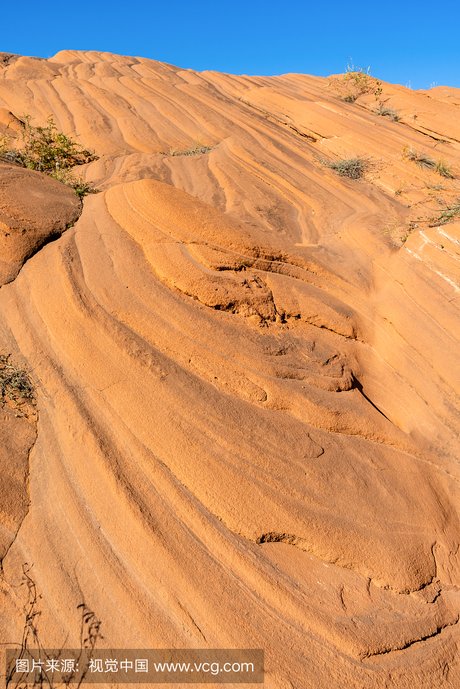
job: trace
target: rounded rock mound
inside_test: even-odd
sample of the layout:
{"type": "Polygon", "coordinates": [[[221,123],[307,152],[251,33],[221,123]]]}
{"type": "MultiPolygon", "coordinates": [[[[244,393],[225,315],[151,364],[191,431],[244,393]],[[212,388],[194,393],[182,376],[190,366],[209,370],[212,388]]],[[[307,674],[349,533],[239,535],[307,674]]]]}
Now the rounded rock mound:
{"type": "Polygon", "coordinates": [[[0,285],[12,281],[17,275],[24,262],[46,243],[52,239],[56,238],[79,217],[82,204],[72,189],[44,174],[5,163],[0,163],[0,285]]]}

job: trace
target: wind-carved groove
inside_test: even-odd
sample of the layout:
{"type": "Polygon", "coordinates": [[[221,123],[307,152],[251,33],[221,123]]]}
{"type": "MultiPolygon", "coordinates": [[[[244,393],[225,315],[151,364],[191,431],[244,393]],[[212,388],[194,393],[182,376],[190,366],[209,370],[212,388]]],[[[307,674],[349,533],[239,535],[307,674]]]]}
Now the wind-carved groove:
{"type": "MultiPolygon", "coordinates": [[[[432,576],[417,587],[411,588],[406,587],[402,589],[393,587],[389,583],[383,584],[375,580],[367,573],[365,573],[353,564],[341,562],[339,557],[325,557],[318,553],[311,545],[308,540],[304,538],[291,533],[274,531],[268,531],[253,539],[257,545],[263,545],[269,543],[281,543],[293,546],[313,557],[318,560],[335,566],[344,569],[350,570],[361,576],[367,580],[367,588],[368,592],[372,583],[379,588],[390,590],[394,593],[402,595],[408,595],[418,593],[428,588],[434,581],[435,577],[432,576]]],[[[236,535],[246,537],[241,532],[236,535]]],[[[440,596],[439,591],[433,600],[440,596]]]]}
{"type": "Polygon", "coordinates": [[[256,539],[256,544],[271,543],[284,543],[292,545],[297,545],[301,542],[300,538],[292,534],[276,532],[268,532],[264,533],[256,539]]]}
{"type": "Polygon", "coordinates": [[[311,321],[306,317],[305,322],[312,326],[320,329],[325,330],[345,339],[355,341],[364,344],[364,340],[359,339],[354,329],[352,335],[348,335],[332,328],[324,324],[318,324],[311,321]]]}
{"type": "Polygon", "coordinates": [[[366,653],[361,656],[363,660],[387,655],[391,653],[406,650],[426,641],[428,641],[438,636],[443,633],[443,631],[458,624],[460,617],[458,614],[455,620],[438,626],[431,632],[409,641],[408,642],[399,644],[392,647],[388,647],[378,651],[366,653]]]}
{"type": "MultiPolygon", "coordinates": [[[[422,126],[417,127],[417,126],[411,124],[403,118],[400,118],[397,123],[433,140],[438,144],[443,143],[447,144],[460,143],[458,139],[439,134],[433,130],[428,129],[422,126]]],[[[361,108],[365,113],[375,114],[375,112],[365,105],[355,101],[352,106],[361,108]]]]}
{"type": "Polygon", "coordinates": [[[292,131],[297,135],[303,138],[312,143],[316,143],[320,137],[321,139],[325,138],[318,134],[309,133],[301,131],[294,125],[286,121],[270,112],[251,103],[241,98],[240,97],[240,102],[244,103],[244,104],[260,113],[267,119],[272,122],[276,124],[281,125],[288,128],[292,131]]]}
{"type": "Polygon", "coordinates": [[[365,400],[381,415],[388,421],[392,424],[392,422],[388,417],[368,396],[364,391],[362,383],[358,380],[354,374],[352,374],[353,382],[353,387],[358,390],[365,400]]]}

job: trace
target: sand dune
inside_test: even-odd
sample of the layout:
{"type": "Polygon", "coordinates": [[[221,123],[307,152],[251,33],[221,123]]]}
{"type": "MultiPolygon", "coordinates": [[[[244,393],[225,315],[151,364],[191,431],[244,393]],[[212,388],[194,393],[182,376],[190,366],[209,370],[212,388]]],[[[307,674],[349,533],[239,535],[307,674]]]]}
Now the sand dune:
{"type": "Polygon", "coordinates": [[[80,170],[101,192],[85,198],[79,219],[80,206],[71,191],[45,176],[5,164],[0,167],[0,278],[1,348],[28,366],[36,386],[38,422],[4,409],[0,423],[2,480],[2,566],[0,620],[2,642],[19,642],[24,627],[22,565],[28,562],[40,596],[39,638],[46,647],[76,646],[80,637],[77,605],[83,601],[100,617],[106,647],[265,648],[267,688],[427,689],[460,687],[458,655],[460,586],[458,497],[460,221],[444,223],[446,212],[460,196],[460,90],[441,87],[422,93],[383,83],[382,100],[399,114],[398,122],[377,114],[372,93],[348,104],[338,98],[329,80],[301,75],[249,77],[190,71],[154,61],[93,52],[64,51],[47,60],[11,56],[0,64],[0,129],[18,137],[17,119],[28,113],[38,125],[52,114],[58,127],[100,156],[80,170]],[[364,180],[340,178],[324,161],[365,155],[369,165],[364,180]],[[407,147],[446,164],[453,178],[416,164],[406,156],[407,147]]]}

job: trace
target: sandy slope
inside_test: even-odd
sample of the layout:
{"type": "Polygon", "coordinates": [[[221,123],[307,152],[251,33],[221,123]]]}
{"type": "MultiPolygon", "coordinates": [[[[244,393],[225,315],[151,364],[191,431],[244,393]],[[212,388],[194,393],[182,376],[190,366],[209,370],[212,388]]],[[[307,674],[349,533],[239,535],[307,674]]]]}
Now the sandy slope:
{"type": "MultiPolygon", "coordinates": [[[[264,79],[194,72],[152,61],[91,52],[65,51],[48,60],[10,58],[0,70],[0,124],[29,112],[38,125],[52,113],[60,128],[100,154],[83,172],[102,192],[85,199],[83,213],[74,227],[30,257],[14,281],[1,287],[2,347],[28,363],[37,387],[39,420],[21,504],[31,503],[3,562],[0,617],[3,641],[19,641],[24,623],[21,566],[29,562],[40,595],[39,637],[47,647],[78,644],[78,604],[84,600],[103,622],[104,643],[110,647],[263,647],[266,652],[266,687],[286,689],[458,688],[459,542],[458,387],[460,223],[433,222],[460,194],[459,179],[446,179],[403,158],[406,145],[445,161],[460,178],[460,100],[458,90],[442,88],[420,93],[385,84],[383,99],[401,115],[399,123],[375,115],[375,97],[365,95],[352,105],[338,100],[327,80],[295,74],[264,79]],[[366,154],[372,163],[364,181],[338,178],[321,160],[366,154]],[[212,149],[195,155],[176,155],[199,146],[212,149]]],[[[54,196],[40,198],[43,235],[54,196]]],[[[17,455],[0,453],[3,466],[17,455]]],[[[70,212],[63,194],[60,213],[70,212]]]]}

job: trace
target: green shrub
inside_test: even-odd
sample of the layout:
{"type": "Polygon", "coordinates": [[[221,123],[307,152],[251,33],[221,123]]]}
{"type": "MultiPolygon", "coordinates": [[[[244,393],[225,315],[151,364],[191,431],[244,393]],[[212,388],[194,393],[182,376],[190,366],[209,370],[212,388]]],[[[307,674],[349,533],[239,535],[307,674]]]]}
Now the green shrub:
{"type": "Polygon", "coordinates": [[[34,127],[30,122],[30,116],[25,116],[24,121],[24,128],[22,134],[22,148],[8,149],[8,140],[6,136],[0,137],[0,159],[12,163],[34,170],[46,173],[58,181],[71,187],[80,199],[90,193],[95,193],[99,191],[80,177],[75,177],[72,171],[74,167],[94,161],[98,158],[94,153],[86,149],[66,135],[58,130],[53,118],[49,117],[45,126],[34,127]]]}
{"type": "Polygon", "coordinates": [[[72,188],[80,199],[89,194],[98,193],[99,190],[93,187],[91,183],[87,182],[80,177],[75,177],[71,169],[59,169],[49,173],[49,175],[58,181],[72,188]]]}
{"type": "Polygon", "coordinates": [[[45,126],[34,127],[30,123],[30,117],[26,116],[22,135],[23,141],[23,147],[17,152],[20,157],[24,167],[48,173],[88,163],[98,158],[94,153],[86,149],[66,135],[58,130],[53,118],[49,117],[45,126]]]}

